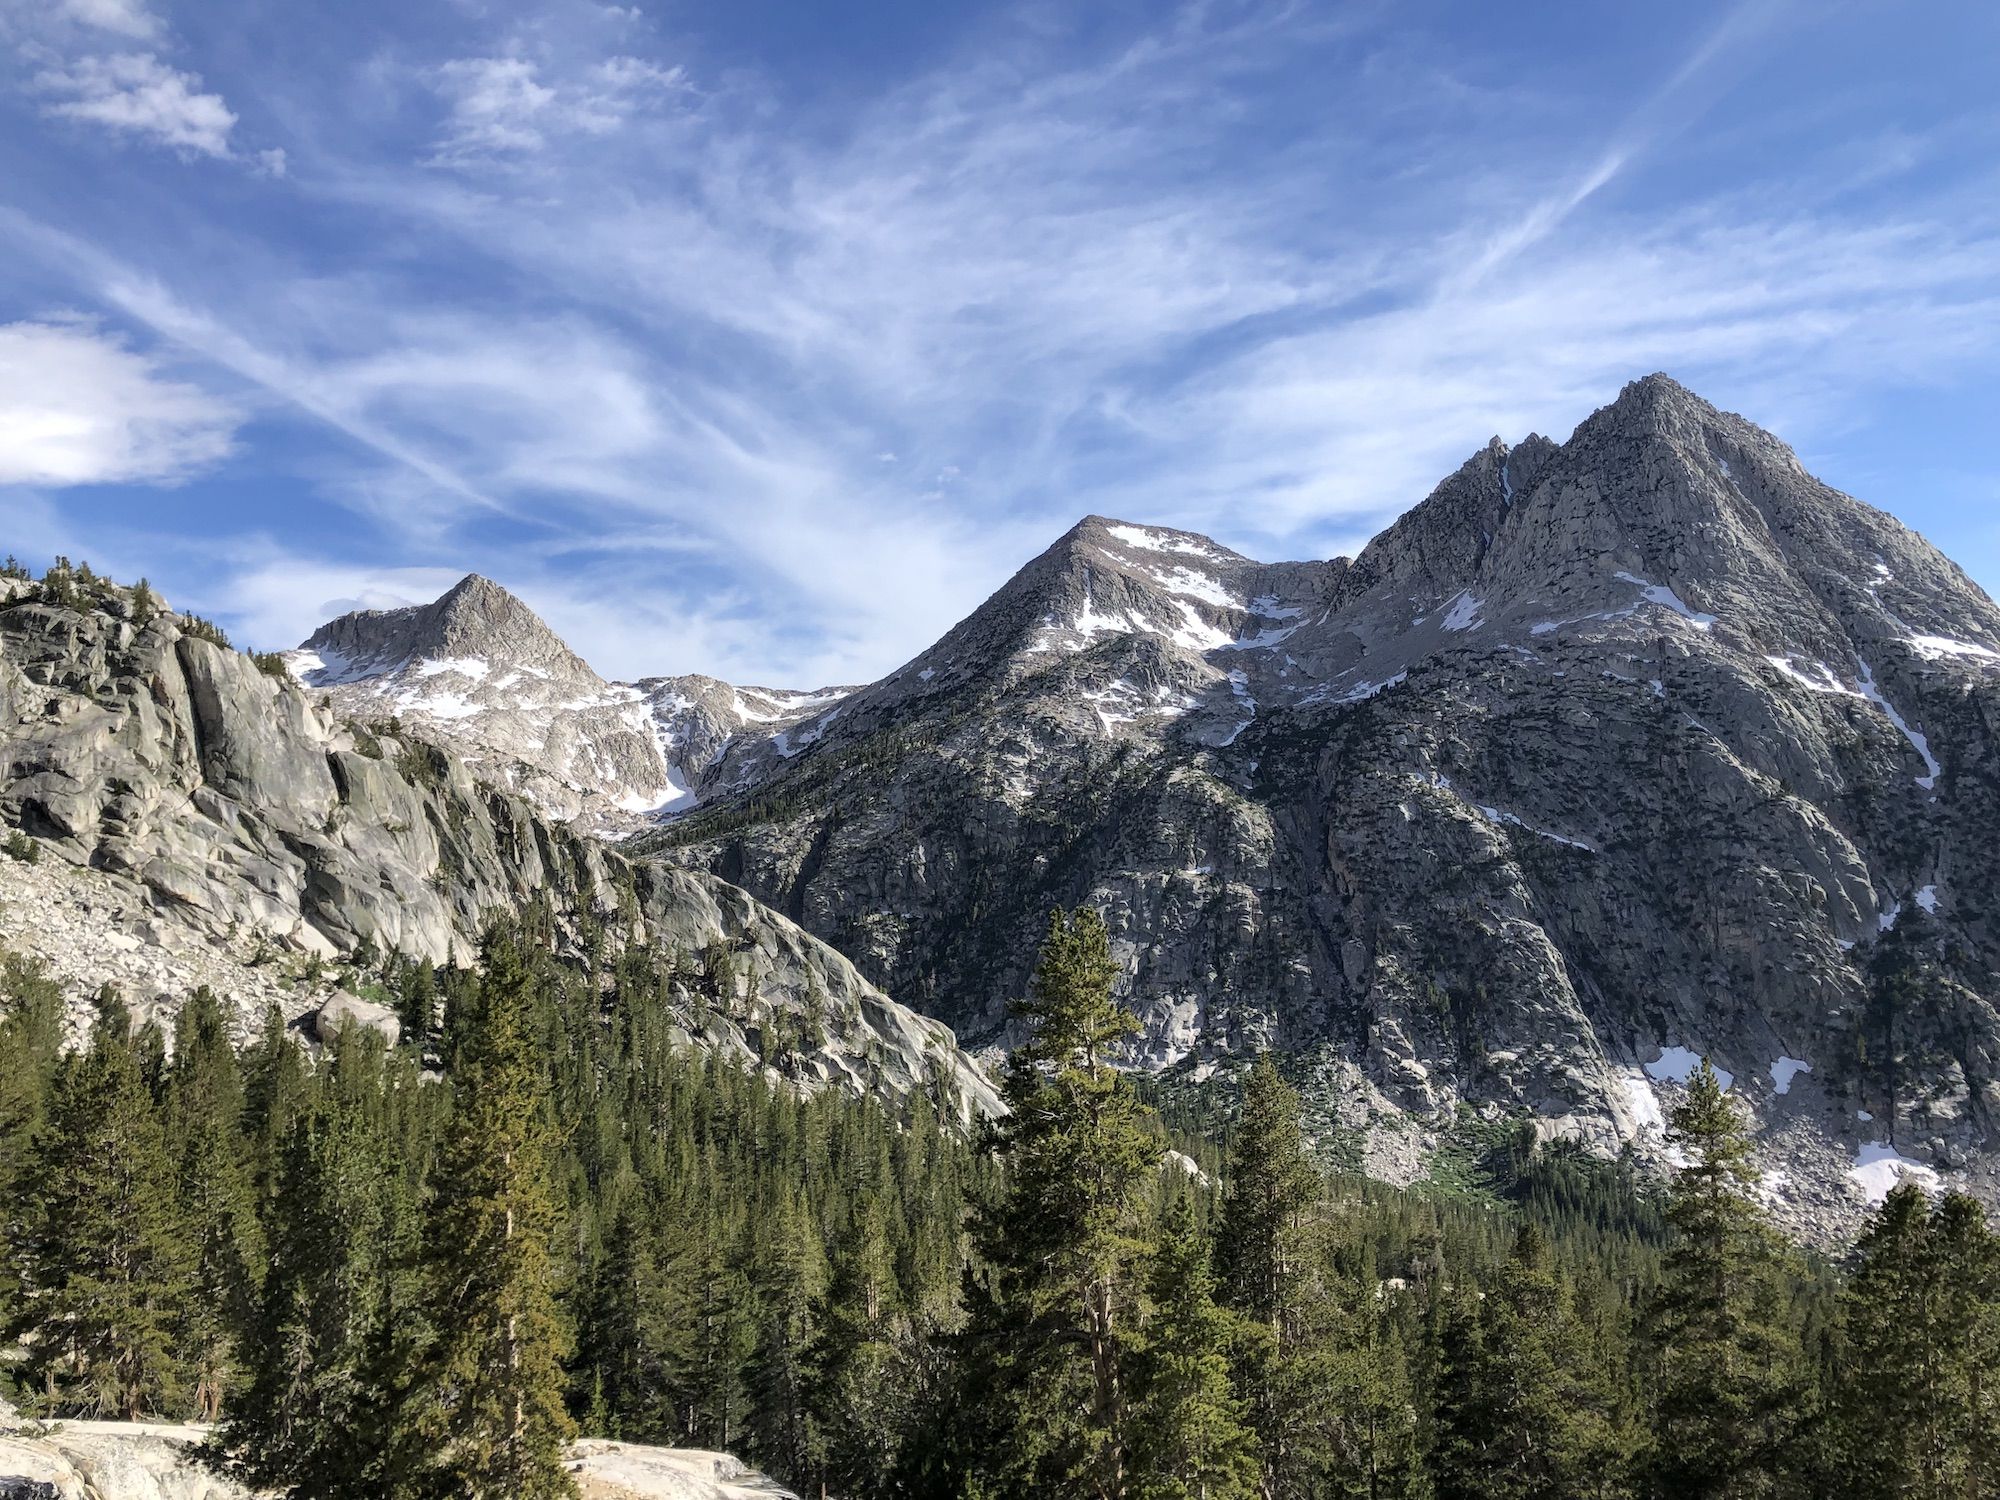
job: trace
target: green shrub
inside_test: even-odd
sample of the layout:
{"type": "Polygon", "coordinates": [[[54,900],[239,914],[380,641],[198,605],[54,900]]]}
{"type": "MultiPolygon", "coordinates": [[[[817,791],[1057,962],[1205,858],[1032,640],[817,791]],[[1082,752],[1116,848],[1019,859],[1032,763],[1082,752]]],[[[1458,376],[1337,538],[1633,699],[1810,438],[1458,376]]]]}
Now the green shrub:
{"type": "Polygon", "coordinates": [[[179,616],[179,625],[183,635],[208,642],[225,650],[233,649],[231,642],[220,626],[200,616],[189,613],[179,616]]]}

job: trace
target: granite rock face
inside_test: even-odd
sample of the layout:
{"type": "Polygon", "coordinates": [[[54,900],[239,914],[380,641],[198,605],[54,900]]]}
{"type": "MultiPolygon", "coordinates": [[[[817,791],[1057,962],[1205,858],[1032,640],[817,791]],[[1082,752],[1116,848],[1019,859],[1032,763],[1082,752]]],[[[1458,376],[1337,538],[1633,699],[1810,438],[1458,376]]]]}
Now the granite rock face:
{"type": "MultiPolygon", "coordinates": [[[[0,1500],[254,1500],[254,1492],[205,1468],[194,1451],[210,1436],[207,1428],[159,1424],[85,1421],[0,1431],[0,1500]]],[[[652,1447],[584,1437],[570,1444],[565,1462],[585,1500],[796,1500],[792,1493],[725,1453],[652,1447]]]]}
{"type": "MultiPolygon", "coordinates": [[[[167,988],[196,974],[223,979],[248,950],[336,959],[362,949],[469,963],[486,921],[546,902],[564,942],[582,943],[588,930],[678,955],[684,967],[706,966],[712,1004],[688,999],[690,1038],[779,1068],[802,1082],[887,1091],[948,1090],[968,1112],[992,1108],[992,1088],[942,1024],[913,1015],[863,978],[842,956],[741,891],[706,873],[632,862],[574,828],[551,824],[524,798],[480,780],[458,758],[406,729],[351,725],[320,695],[202,637],[164,610],[139,618],[132,594],[106,586],[81,603],[50,602],[34,585],[9,580],[0,591],[0,819],[32,840],[41,858],[9,878],[61,886],[20,905],[103,912],[116,946],[158,950],[161,962],[119,970],[124,982],[167,988]],[[219,970],[164,957],[189,946],[236,956],[219,970]]],[[[0,930],[0,941],[39,953],[60,935],[0,930]]],[[[91,960],[67,951],[47,956],[73,980],[91,960]]],[[[110,967],[134,956],[106,950],[100,962],[110,967]]]]}
{"type": "Polygon", "coordinates": [[[1049,907],[1087,901],[1106,909],[1143,1034],[1131,1062],[1195,1075],[1268,1044],[1320,1056],[1368,1125],[1446,1127],[1460,1105],[1527,1116],[1604,1150],[1657,1147],[1659,1114],[1699,1052],[1730,1073],[1775,1140],[1805,1126],[1854,1203],[1898,1174],[1944,1173],[1990,1187],[2000,1085],[2000,611],[1952,562],[1892,518],[1816,481],[1779,440],[1658,375],[1635,383],[1564,441],[1491,442],[1352,560],[1261,565],[1193,534],[1087,518],[924,654],[772,742],[728,746],[711,800],[640,844],[741,885],[851,956],[872,979],[978,1041],[1005,1039],[1004,1001],[1022,990],[1049,907]]]}

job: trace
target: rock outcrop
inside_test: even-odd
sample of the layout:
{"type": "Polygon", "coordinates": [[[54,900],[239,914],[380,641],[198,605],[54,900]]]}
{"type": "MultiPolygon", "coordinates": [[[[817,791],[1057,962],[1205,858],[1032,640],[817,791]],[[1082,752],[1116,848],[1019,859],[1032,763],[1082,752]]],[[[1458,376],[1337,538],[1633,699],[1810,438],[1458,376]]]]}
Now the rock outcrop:
{"type": "MultiPolygon", "coordinates": [[[[116,1422],[67,1422],[0,1432],[0,1500],[253,1500],[253,1492],[203,1467],[194,1452],[209,1435],[202,1427],[116,1422]]],[[[727,1454],[583,1439],[570,1444],[567,1463],[585,1500],[796,1500],[794,1494],[727,1454]]]]}
{"type": "MultiPolygon", "coordinates": [[[[480,780],[455,756],[403,729],[347,723],[322,697],[108,584],[77,600],[49,600],[36,585],[0,580],[0,818],[30,839],[42,858],[8,878],[31,883],[30,903],[93,911],[119,939],[102,953],[71,953],[65,934],[7,924],[0,941],[43,955],[87,994],[129,948],[147,949],[147,962],[120,968],[141,1010],[178,1002],[169,989],[214,961],[166,956],[195,948],[227,955],[222,969],[258,967],[273,955],[342,960],[359,950],[469,963],[487,920],[544,903],[567,942],[582,942],[591,930],[703,963],[719,1004],[688,997],[690,1034],[703,1043],[775,1065],[802,1082],[901,1093],[920,1088],[951,1094],[970,1112],[993,1107],[992,1088],[942,1024],[913,1015],[869,983],[840,955],[738,889],[704,873],[631,862],[578,830],[550,824],[525,799],[480,780]]],[[[325,1003],[327,996],[287,991],[291,1013],[325,1003]]]]}

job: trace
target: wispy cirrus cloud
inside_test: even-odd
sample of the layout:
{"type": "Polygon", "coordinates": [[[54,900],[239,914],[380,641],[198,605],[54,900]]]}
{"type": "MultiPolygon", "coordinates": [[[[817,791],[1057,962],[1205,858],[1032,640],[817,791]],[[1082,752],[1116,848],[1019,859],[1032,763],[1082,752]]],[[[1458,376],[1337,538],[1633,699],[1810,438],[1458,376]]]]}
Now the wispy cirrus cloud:
{"type": "Polygon", "coordinates": [[[577,78],[549,78],[536,60],[520,55],[453,58],[435,67],[428,77],[449,108],[431,162],[444,166],[518,157],[542,151],[553,140],[569,134],[601,135],[617,129],[637,110],[686,86],[684,70],[625,55],[610,56],[585,68],[577,78]]]}
{"type": "Polygon", "coordinates": [[[156,38],[164,30],[161,21],[142,0],[58,0],[55,9],[67,19],[98,30],[142,41],[156,38]]]}
{"type": "Polygon", "coordinates": [[[362,597],[385,568],[409,581],[477,567],[518,587],[603,668],[823,682],[875,675],[921,648],[1078,515],[1095,510],[1189,525],[1264,556],[1346,547],[1406,506],[1491,432],[1564,431],[1630,377],[1662,366],[1775,426],[1823,427],[1882,387],[2000,364],[1987,329],[2000,291],[2000,232],[1981,160],[1911,181],[1926,140],[1899,119],[1893,153],[1794,138],[1754,170],[1736,139],[1733,175],[1714,177],[1710,117],[1787,35],[1795,12],[1766,0],[1655,23],[1620,85],[1601,88],[1526,41],[1501,64],[1406,25],[1399,11],[1356,7],[1330,25],[1306,9],[1188,6],[1145,28],[1074,30],[1056,13],[1009,13],[899,73],[814,93],[811,80],[705,61],[698,35],[661,36],[643,17],[551,0],[350,61],[380,129],[306,128],[291,190],[321,239],[184,228],[203,253],[175,255],[145,240],[41,243],[107,310],[185,349],[334,441],[300,482],[359,522],[316,550],[297,537],[231,553],[216,595],[255,598],[253,639],[287,644],[329,599],[362,597]]]}

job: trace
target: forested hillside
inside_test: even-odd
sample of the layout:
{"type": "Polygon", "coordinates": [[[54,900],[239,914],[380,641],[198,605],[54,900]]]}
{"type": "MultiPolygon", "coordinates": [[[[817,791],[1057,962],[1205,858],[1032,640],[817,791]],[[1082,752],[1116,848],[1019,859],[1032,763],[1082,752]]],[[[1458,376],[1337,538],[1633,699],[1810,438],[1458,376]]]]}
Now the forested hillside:
{"type": "Polygon", "coordinates": [[[660,974],[635,952],[595,966],[558,962],[533,921],[488,935],[479,970],[386,965],[413,1025],[397,1048],[357,1026],[312,1057],[277,1019],[236,1047],[214,995],[190,995],[169,1039],[106,995],[85,1045],[63,1051],[60,994],[28,964],[8,959],[0,996],[0,1181],[4,1185],[6,1369],[18,1405],[42,1415],[216,1419],[214,1463],[299,1497],[569,1494],[560,1443],[575,1431],[736,1450],[807,1493],[852,1496],[1397,1496],[1990,1495],[2000,1337],[1993,1236],[1969,1199],[1893,1191],[1848,1266],[1807,1262],[1766,1229],[1738,1106],[1704,1066],[1670,1124],[1686,1166],[1657,1201],[1615,1166],[1498,1137],[1473,1189],[1410,1194],[1327,1173],[1303,1133],[1297,1093],[1266,1057],[1208,1142],[1169,1129],[1107,1059],[1135,1022],[1111,1000],[1107,936],[1092,910],[1051,925],[1004,1090],[1010,1113],[969,1142],[920,1094],[900,1109],[827,1091],[810,1096],[676,1046],[660,974]]]}

